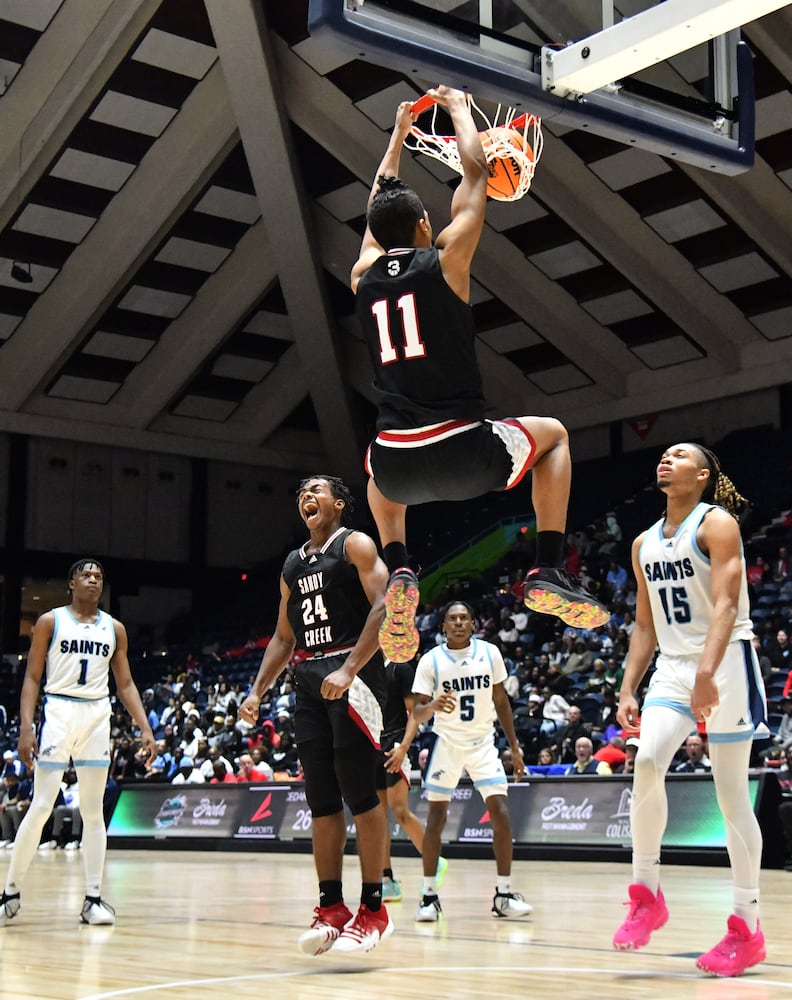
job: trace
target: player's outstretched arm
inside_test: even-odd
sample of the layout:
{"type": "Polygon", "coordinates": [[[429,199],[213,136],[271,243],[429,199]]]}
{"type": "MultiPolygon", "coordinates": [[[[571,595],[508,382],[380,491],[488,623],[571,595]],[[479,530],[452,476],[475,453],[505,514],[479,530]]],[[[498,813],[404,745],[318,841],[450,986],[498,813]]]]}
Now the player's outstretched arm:
{"type": "MultiPolygon", "coordinates": [[[[395,124],[384,155],[375,173],[374,181],[368,198],[367,211],[380,189],[379,179],[382,176],[398,176],[403,145],[417,116],[411,113],[412,102],[402,102],[397,109],[395,124]]],[[[358,259],[352,269],[350,279],[352,290],[356,292],[358,282],[364,273],[369,269],[376,259],[383,254],[384,250],[376,240],[367,226],[364,234],[358,259]]]]}
{"type": "Polygon", "coordinates": [[[437,102],[444,105],[452,118],[463,172],[462,180],[454,192],[451,204],[451,223],[437,236],[436,245],[441,252],[441,263],[444,275],[452,288],[464,301],[469,301],[469,272],[472,259],[479,242],[485,218],[488,175],[487,164],[480,138],[466,96],[463,92],[440,86],[436,91],[430,92],[437,102]]]}

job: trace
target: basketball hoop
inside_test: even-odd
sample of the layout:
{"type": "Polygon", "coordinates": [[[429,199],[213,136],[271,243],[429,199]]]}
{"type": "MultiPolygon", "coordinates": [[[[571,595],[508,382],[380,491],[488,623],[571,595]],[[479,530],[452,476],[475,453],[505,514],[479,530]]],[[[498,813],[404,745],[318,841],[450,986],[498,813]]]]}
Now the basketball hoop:
{"type": "MultiPolygon", "coordinates": [[[[467,96],[471,109],[476,112],[485,125],[479,132],[490,175],[487,187],[487,195],[499,201],[514,201],[523,197],[529,190],[542,149],[543,140],[540,117],[529,114],[517,115],[515,109],[507,108],[501,118],[502,106],[498,105],[492,120],[476,105],[472,97],[467,96]]],[[[412,105],[412,114],[420,114],[432,107],[430,131],[424,131],[414,123],[405,147],[432,157],[442,162],[460,175],[464,173],[455,136],[438,135],[436,129],[437,105],[429,95],[424,95],[412,105]]]]}

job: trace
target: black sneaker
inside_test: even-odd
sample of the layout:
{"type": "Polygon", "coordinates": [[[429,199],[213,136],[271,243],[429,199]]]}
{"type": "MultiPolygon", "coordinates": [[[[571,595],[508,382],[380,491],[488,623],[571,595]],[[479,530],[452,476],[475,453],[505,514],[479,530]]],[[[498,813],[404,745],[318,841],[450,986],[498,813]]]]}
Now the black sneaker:
{"type": "Polygon", "coordinates": [[[610,620],[611,614],[607,608],[583,588],[579,580],[564,570],[545,567],[535,567],[526,574],[525,583],[524,603],[530,609],[538,613],[555,615],[568,625],[585,629],[593,629],[603,626],[610,620]]]}

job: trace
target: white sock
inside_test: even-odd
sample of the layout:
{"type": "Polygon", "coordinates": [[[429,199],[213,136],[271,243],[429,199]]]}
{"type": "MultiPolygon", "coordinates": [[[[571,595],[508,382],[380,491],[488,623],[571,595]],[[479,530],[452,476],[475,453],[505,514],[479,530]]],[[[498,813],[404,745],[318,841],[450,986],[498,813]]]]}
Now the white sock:
{"type": "Polygon", "coordinates": [[[436,879],[434,876],[430,877],[425,876],[423,880],[423,885],[422,892],[423,896],[437,896],[436,879]]]}
{"type": "Polygon", "coordinates": [[[660,865],[656,855],[633,855],[632,863],[633,871],[633,881],[643,885],[650,889],[656,897],[659,888],[660,878],[660,865]]]}
{"type": "Polygon", "coordinates": [[[743,889],[735,887],[733,891],[734,905],[734,913],[745,921],[751,933],[755,933],[757,926],[759,906],[759,889],[743,889]]]}
{"type": "Polygon", "coordinates": [[[511,892],[510,876],[505,876],[497,875],[497,893],[504,895],[511,892]]]}

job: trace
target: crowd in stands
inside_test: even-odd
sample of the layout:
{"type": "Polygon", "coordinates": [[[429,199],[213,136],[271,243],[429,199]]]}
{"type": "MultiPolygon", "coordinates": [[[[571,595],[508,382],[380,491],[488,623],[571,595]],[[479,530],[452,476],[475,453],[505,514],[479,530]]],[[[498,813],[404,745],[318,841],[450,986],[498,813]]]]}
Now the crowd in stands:
{"type": "MultiPolygon", "coordinates": [[[[634,619],[636,592],[630,565],[629,542],[613,510],[601,518],[567,538],[567,567],[608,605],[612,613],[608,625],[589,631],[568,627],[554,617],[532,613],[524,607],[524,570],[532,561],[531,541],[519,537],[494,579],[457,582],[434,600],[421,606],[417,618],[422,653],[442,640],[438,630],[445,602],[463,599],[475,609],[476,635],[500,647],[509,672],[505,687],[513,708],[515,728],[531,774],[630,774],[641,733],[623,731],[616,718],[617,697],[634,619]]],[[[294,690],[291,669],[277,680],[263,702],[258,723],[252,727],[239,718],[238,709],[247,694],[270,636],[253,630],[244,638],[226,633],[200,634],[172,646],[130,657],[160,753],[151,765],[144,762],[130,719],[118,703],[112,719],[112,754],[107,799],[109,810],[123,784],[132,782],[185,783],[222,783],[300,779],[301,773],[293,726],[294,690]]],[[[752,765],[786,770],[792,731],[792,565],[787,544],[792,522],[788,526],[777,520],[782,532],[747,541],[746,550],[755,646],[767,689],[772,740],[756,742],[752,765]]],[[[0,707],[0,750],[5,751],[0,819],[0,846],[10,846],[30,795],[31,777],[14,755],[19,720],[0,707]]],[[[706,733],[691,734],[670,767],[677,772],[707,772],[706,733]]],[[[41,844],[63,846],[79,841],[77,823],[55,826],[55,813],[41,844]]],[[[410,752],[414,775],[419,773],[433,738],[431,723],[423,727],[410,752]]],[[[78,791],[67,771],[57,809],[70,809],[78,791]]],[[[507,772],[511,764],[506,739],[497,730],[507,772]]]]}

